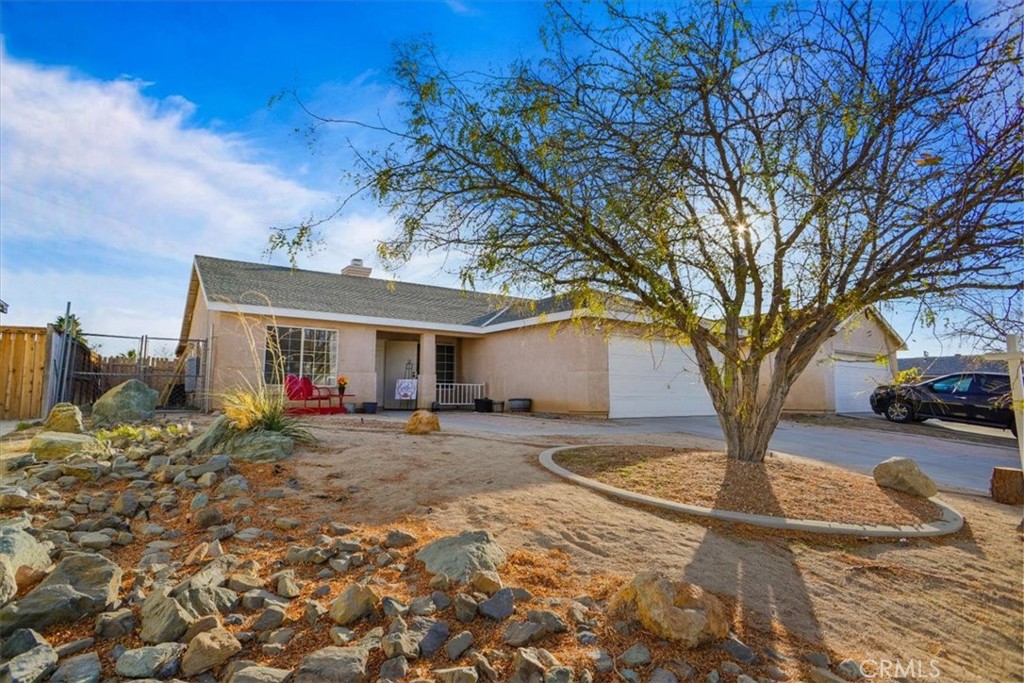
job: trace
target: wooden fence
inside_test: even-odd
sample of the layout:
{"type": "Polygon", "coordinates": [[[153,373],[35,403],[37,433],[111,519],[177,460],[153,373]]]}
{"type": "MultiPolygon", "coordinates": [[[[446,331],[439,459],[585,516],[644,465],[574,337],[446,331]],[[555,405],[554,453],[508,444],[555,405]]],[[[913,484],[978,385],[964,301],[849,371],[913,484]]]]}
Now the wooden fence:
{"type": "Polygon", "coordinates": [[[129,379],[138,379],[151,388],[159,392],[164,392],[168,384],[179,381],[181,372],[176,359],[154,358],[133,359],[123,356],[99,358],[98,372],[101,379],[100,384],[101,393],[129,379]]]}
{"type": "Polygon", "coordinates": [[[140,380],[159,393],[161,407],[200,407],[205,394],[199,368],[203,366],[204,341],[189,340],[198,350],[195,358],[172,359],[155,357],[129,358],[125,356],[102,357],[80,341],[71,340],[65,347],[63,335],[51,326],[44,327],[0,327],[0,420],[32,420],[44,417],[56,402],[63,400],[82,406],[90,405],[109,389],[130,379],[140,380]]]}
{"type": "Polygon", "coordinates": [[[43,415],[44,399],[48,391],[47,379],[51,341],[51,335],[46,327],[0,327],[0,419],[11,420],[37,419],[43,415]]]}

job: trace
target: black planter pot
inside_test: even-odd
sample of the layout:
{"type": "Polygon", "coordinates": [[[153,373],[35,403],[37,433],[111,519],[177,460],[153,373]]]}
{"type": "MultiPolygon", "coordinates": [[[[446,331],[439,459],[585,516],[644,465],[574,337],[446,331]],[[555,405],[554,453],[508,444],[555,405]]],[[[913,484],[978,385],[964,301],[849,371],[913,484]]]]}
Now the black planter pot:
{"type": "Polygon", "coordinates": [[[532,412],[532,398],[511,398],[507,400],[508,410],[511,412],[532,412]]]}

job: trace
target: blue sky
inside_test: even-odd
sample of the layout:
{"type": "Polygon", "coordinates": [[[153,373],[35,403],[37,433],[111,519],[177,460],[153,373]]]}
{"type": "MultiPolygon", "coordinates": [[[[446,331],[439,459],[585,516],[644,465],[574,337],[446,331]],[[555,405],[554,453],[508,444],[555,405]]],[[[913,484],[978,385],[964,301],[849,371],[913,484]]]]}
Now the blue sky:
{"type": "MultiPolygon", "coordinates": [[[[129,2],[0,2],[0,297],[11,306],[4,325],[41,325],[54,320],[69,301],[88,332],[175,337],[179,329],[193,254],[263,261],[269,225],[286,224],[330,208],[345,189],[339,179],[346,162],[343,131],[333,131],[312,141],[294,131],[308,122],[289,100],[269,109],[268,100],[281,89],[295,89],[314,108],[334,116],[367,119],[392,112],[395,95],[388,80],[393,43],[429,34],[452,65],[480,68],[501,64],[534,50],[544,7],[541,2],[449,2],[129,2]]],[[[326,249],[300,260],[300,267],[336,271],[357,256],[376,267],[374,244],[393,230],[385,212],[361,203],[327,230],[326,249]]],[[[440,260],[418,257],[396,275],[402,280],[456,284],[440,273],[440,260]]],[[[932,333],[919,330],[909,338],[910,351],[951,352],[957,348],[939,344],[932,333]]],[[[908,316],[893,316],[894,327],[907,336],[911,331],[908,316]]]]}
{"type": "MultiPolygon", "coordinates": [[[[269,225],[290,223],[331,207],[345,189],[338,180],[345,165],[343,130],[316,138],[315,144],[294,130],[308,121],[289,100],[269,109],[268,100],[283,89],[293,89],[321,112],[365,119],[390,112],[393,100],[388,77],[393,43],[429,34],[455,64],[495,65],[522,54],[523,45],[534,45],[543,5],[534,1],[467,5],[454,0],[447,2],[176,3],[172,2],[5,2],[0,5],[0,93],[3,111],[0,120],[0,297],[11,306],[4,324],[40,325],[55,319],[69,301],[87,331],[174,337],[178,334],[193,253],[263,261],[269,225]]],[[[302,267],[335,271],[358,256],[375,266],[374,242],[392,230],[385,212],[364,204],[330,227],[326,249],[299,262],[302,267]]],[[[396,275],[410,281],[438,280],[440,263],[420,258],[396,275]]]]}

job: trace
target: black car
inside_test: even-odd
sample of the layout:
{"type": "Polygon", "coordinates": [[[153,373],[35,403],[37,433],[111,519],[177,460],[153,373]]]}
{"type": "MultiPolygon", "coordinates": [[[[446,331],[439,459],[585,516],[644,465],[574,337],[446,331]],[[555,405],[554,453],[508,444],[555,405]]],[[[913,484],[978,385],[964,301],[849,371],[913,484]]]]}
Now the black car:
{"type": "Polygon", "coordinates": [[[978,372],[966,372],[944,376],[914,384],[878,386],[870,397],[870,405],[874,412],[885,416],[888,420],[899,423],[925,420],[931,418],[1010,429],[1013,434],[1017,434],[1012,408],[1010,378],[1008,374],[978,372]]]}

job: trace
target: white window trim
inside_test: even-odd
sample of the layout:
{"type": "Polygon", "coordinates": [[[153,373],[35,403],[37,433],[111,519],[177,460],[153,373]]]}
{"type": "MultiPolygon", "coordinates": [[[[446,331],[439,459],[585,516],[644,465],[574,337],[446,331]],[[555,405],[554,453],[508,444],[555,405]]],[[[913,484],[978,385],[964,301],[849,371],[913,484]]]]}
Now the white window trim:
{"type": "MultiPolygon", "coordinates": [[[[434,347],[450,347],[452,350],[451,359],[453,383],[458,383],[458,354],[457,345],[453,343],[437,343],[434,347]]],[[[435,351],[435,359],[436,357],[436,349],[435,351]]],[[[435,368],[435,374],[436,372],[436,366],[435,368]]]]}
{"type": "MultiPolygon", "coordinates": [[[[333,360],[334,366],[328,374],[335,378],[339,375],[338,368],[341,346],[340,348],[341,336],[337,329],[297,325],[279,324],[271,324],[267,323],[265,332],[266,332],[264,347],[264,366],[263,370],[264,380],[266,377],[266,357],[271,329],[297,329],[301,330],[300,339],[300,349],[299,378],[304,377],[302,363],[302,359],[305,355],[306,331],[324,332],[334,335],[335,343],[335,355],[333,360]]],[[[326,386],[321,384],[316,386],[326,386]]]]}

